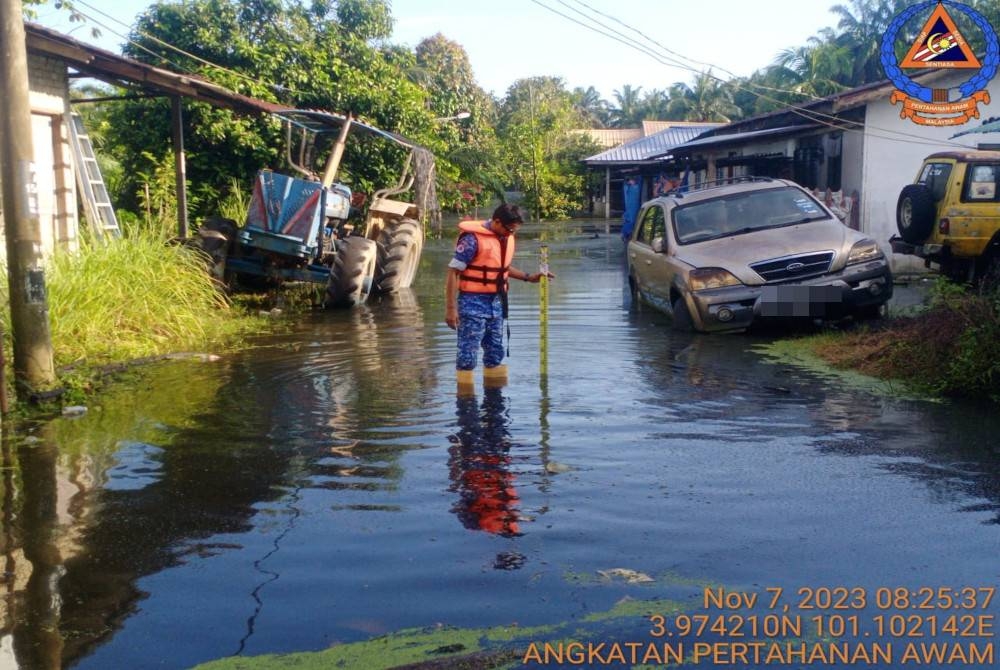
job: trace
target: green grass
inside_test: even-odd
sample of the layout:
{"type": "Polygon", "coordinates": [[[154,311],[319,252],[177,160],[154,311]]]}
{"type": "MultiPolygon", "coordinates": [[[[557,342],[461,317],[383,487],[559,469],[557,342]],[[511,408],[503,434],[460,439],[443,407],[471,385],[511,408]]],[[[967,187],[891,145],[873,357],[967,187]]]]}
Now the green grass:
{"type": "MultiPolygon", "coordinates": [[[[211,279],[202,256],[190,248],[168,244],[159,234],[133,231],[128,235],[107,244],[85,243],[79,253],[57,252],[49,261],[46,268],[50,329],[56,367],[61,370],[69,366],[91,368],[169,353],[223,349],[240,342],[243,336],[269,327],[268,322],[233,308],[225,295],[211,279]]],[[[2,310],[6,355],[10,361],[10,310],[2,310]]],[[[1,279],[5,299],[8,290],[6,268],[1,279]]]]}
{"type": "Polygon", "coordinates": [[[767,348],[767,355],[816,369],[836,370],[841,379],[852,380],[856,386],[870,386],[873,391],[896,395],[976,399],[1000,403],[1000,291],[976,291],[941,280],[932,288],[929,307],[917,314],[899,316],[853,330],[779,341],[767,348]]]}

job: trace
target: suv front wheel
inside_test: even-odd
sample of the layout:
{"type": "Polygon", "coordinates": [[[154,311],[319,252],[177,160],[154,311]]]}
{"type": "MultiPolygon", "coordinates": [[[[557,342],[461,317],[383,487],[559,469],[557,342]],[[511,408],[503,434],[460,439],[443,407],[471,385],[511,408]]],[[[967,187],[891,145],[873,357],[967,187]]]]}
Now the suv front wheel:
{"type": "Polygon", "coordinates": [[[896,211],[897,226],[901,237],[906,242],[913,244],[921,244],[932,234],[936,212],[936,205],[932,194],[929,188],[922,184],[911,184],[904,187],[898,199],[896,211]]]}

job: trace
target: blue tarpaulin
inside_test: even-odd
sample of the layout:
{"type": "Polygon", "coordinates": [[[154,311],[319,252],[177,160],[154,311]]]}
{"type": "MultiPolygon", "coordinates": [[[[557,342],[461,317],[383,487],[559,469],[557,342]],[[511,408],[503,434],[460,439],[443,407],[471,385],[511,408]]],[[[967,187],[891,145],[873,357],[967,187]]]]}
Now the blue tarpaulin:
{"type": "Polygon", "coordinates": [[[623,238],[628,240],[634,227],[640,206],[640,186],[638,182],[635,178],[629,178],[624,181],[623,187],[624,205],[622,230],[621,233],[623,238]]]}

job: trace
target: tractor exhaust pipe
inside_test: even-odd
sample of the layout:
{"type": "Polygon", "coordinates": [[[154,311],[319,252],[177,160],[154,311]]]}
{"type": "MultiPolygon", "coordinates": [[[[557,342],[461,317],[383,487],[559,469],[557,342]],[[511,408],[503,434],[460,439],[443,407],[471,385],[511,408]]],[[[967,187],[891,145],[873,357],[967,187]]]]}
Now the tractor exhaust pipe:
{"type": "Polygon", "coordinates": [[[339,168],[345,147],[347,134],[352,121],[352,117],[349,113],[345,119],[331,153],[326,164],[321,182],[324,189],[329,188],[333,183],[339,168]]]}

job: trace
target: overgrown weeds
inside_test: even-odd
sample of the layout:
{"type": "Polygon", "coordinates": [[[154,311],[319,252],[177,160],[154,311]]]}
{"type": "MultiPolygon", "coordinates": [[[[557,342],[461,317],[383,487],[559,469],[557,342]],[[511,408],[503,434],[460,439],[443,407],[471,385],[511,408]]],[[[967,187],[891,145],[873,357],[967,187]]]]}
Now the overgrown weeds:
{"type": "Polygon", "coordinates": [[[246,221],[249,213],[250,196],[242,186],[240,181],[235,178],[231,178],[229,184],[229,188],[225,196],[220,201],[218,207],[220,215],[225,218],[230,219],[241,225],[246,221]]]}
{"type": "Polygon", "coordinates": [[[836,367],[854,369],[874,377],[903,380],[913,388],[936,395],[952,397],[987,398],[1000,403],[1000,291],[974,292],[940,279],[931,291],[928,309],[918,315],[892,318],[874,326],[816,338],[811,346],[815,353],[836,367]]]}
{"type": "MultiPolygon", "coordinates": [[[[85,242],[78,253],[58,252],[49,261],[46,275],[51,336],[57,369],[73,364],[87,368],[169,353],[225,347],[236,343],[245,335],[265,328],[265,321],[231,308],[229,301],[207,273],[206,261],[200,252],[180,245],[168,244],[164,234],[130,229],[123,237],[105,244],[85,242]]],[[[2,310],[4,332],[10,333],[10,316],[8,310],[2,310]]],[[[7,293],[7,274],[3,272],[3,291],[7,293]]]]}

